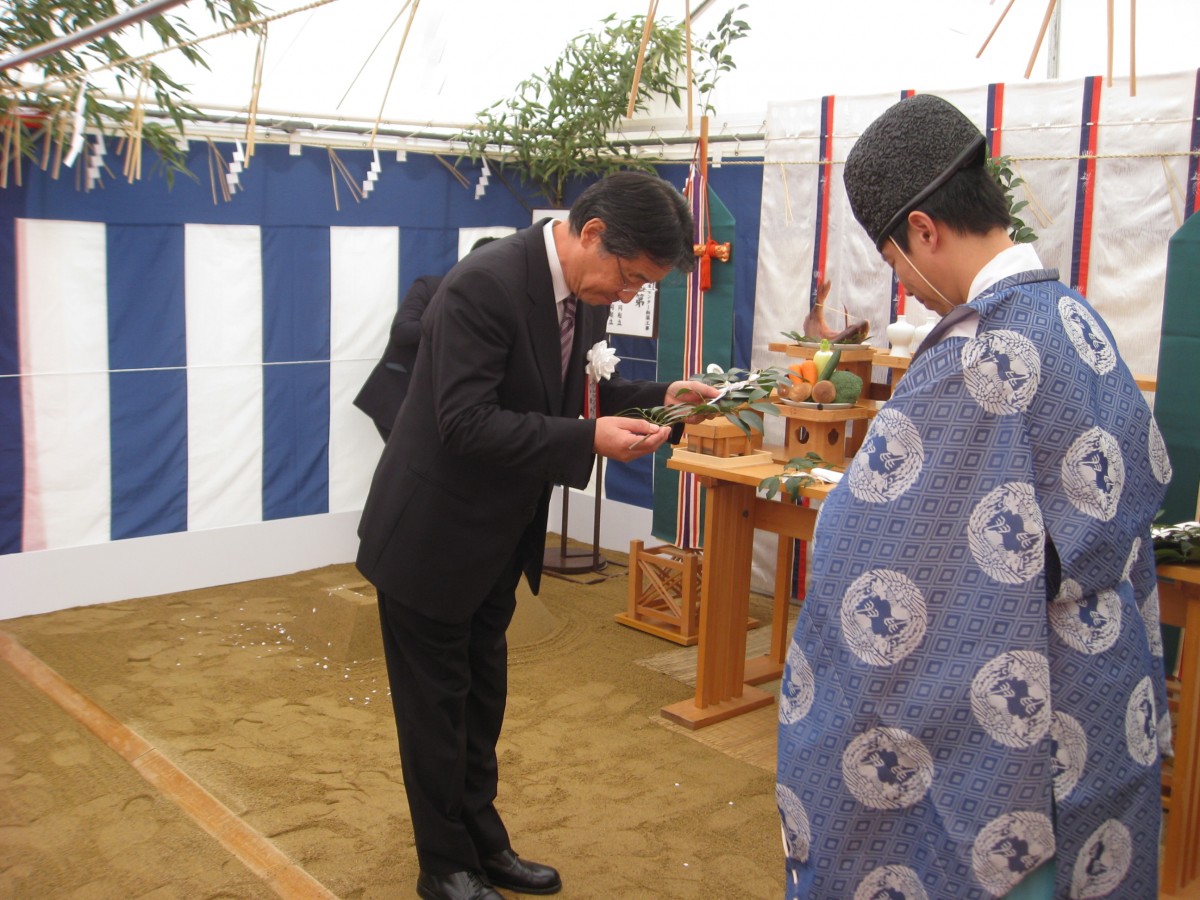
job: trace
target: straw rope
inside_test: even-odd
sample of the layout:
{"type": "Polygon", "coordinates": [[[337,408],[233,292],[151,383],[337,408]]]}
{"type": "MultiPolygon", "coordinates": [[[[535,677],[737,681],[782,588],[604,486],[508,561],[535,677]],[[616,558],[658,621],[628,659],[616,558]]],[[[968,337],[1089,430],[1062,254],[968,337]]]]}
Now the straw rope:
{"type": "MultiPolygon", "coordinates": [[[[1092,160],[1133,159],[1143,158],[1148,159],[1186,157],[1200,157],[1200,150],[1188,150],[1186,151],[1154,151],[1135,153],[1105,153],[1070,155],[1041,155],[1019,156],[1006,155],[1008,159],[1015,161],[1069,161],[1092,160]]],[[[844,165],[845,160],[776,160],[772,159],[748,160],[732,160],[724,159],[722,165],[764,165],[803,166],[844,165]]]]}

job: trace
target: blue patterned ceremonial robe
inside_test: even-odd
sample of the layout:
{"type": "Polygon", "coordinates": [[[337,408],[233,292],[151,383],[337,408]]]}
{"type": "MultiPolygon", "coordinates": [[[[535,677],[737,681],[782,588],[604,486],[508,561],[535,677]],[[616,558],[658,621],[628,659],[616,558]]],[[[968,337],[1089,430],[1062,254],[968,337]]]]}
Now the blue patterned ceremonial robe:
{"type": "Polygon", "coordinates": [[[819,510],[811,585],[794,633],[780,692],[777,795],[787,850],[787,896],[835,900],[1003,897],[1033,869],[1054,858],[1056,898],[1112,897],[1139,900],[1156,897],[1160,812],[1160,748],[1169,744],[1155,568],[1149,530],[1171,473],[1160,433],[1106,326],[1084,298],[1058,281],[1056,272],[1040,270],[1006,276],[968,303],[979,315],[973,334],[948,336],[919,354],[875,420],[846,474],[819,510]]]}

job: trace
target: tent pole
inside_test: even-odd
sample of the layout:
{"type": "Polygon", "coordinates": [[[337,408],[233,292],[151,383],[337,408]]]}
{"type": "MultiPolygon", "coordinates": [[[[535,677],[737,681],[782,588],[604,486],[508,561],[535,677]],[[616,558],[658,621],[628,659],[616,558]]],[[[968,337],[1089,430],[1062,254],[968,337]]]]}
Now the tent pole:
{"type": "MultiPolygon", "coordinates": [[[[1059,78],[1060,67],[1059,63],[1061,36],[1062,3],[1056,3],[1049,33],[1047,49],[1047,79],[1054,80],[1059,78]]],[[[1111,84],[1111,58],[1110,60],[1109,76],[1111,84]]]]}
{"type": "Polygon", "coordinates": [[[55,52],[112,32],[129,25],[160,14],[170,8],[181,4],[186,0],[148,0],[145,3],[93,24],[84,29],[23,50],[0,61],[0,69],[15,67],[41,58],[55,52]]]}

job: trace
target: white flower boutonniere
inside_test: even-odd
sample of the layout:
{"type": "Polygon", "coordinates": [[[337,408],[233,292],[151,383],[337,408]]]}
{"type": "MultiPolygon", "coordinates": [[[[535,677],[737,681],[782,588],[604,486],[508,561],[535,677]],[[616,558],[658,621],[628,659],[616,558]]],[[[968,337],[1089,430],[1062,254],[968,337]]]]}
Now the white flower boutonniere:
{"type": "Polygon", "coordinates": [[[616,355],[615,350],[609,347],[605,341],[599,341],[586,353],[587,363],[586,371],[590,382],[594,384],[600,381],[609,379],[615,371],[620,360],[616,355]]]}
{"type": "Polygon", "coordinates": [[[614,349],[608,347],[606,341],[599,341],[586,353],[587,363],[586,370],[588,382],[585,403],[585,417],[595,419],[599,414],[599,381],[611,379],[619,361],[614,349]]]}

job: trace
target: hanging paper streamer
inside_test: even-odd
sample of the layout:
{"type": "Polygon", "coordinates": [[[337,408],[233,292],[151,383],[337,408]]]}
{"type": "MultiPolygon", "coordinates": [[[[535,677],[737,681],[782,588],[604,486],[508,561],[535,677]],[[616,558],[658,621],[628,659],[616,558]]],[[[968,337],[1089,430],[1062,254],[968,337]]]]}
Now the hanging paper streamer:
{"type": "Polygon", "coordinates": [[[102,134],[97,134],[95,143],[87,156],[88,162],[86,172],[86,189],[90,191],[100,180],[100,173],[103,166],[106,149],[102,134]]]}
{"type": "Polygon", "coordinates": [[[235,149],[232,155],[229,170],[226,174],[226,181],[230,194],[235,193],[238,189],[240,185],[240,173],[244,167],[245,157],[242,144],[241,142],[235,142],[235,149]]]}
{"type": "Polygon", "coordinates": [[[362,184],[362,195],[364,199],[372,192],[381,171],[381,167],[378,150],[373,150],[373,159],[368,171],[366,178],[362,184]]]}
{"type": "Polygon", "coordinates": [[[84,114],[86,98],[87,76],[85,75],[81,81],[73,118],[73,133],[68,152],[63,163],[68,167],[72,166],[79,153],[83,149],[85,136],[85,118],[84,114]]]}
{"type": "Polygon", "coordinates": [[[478,200],[484,196],[489,181],[490,171],[485,158],[481,165],[480,177],[475,189],[475,199],[478,200]]]}

